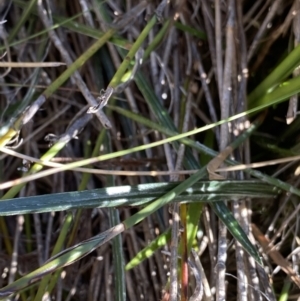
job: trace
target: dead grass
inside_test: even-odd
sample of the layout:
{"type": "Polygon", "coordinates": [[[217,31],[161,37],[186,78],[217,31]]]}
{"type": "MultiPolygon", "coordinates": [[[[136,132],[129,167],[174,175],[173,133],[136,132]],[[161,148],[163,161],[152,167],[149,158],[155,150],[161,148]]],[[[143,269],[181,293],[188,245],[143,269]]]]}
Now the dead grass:
{"type": "MultiPolygon", "coordinates": [[[[138,71],[157,103],[163,107],[180,133],[229,117],[247,110],[247,96],[299,42],[299,1],[234,1],[203,1],[178,1],[177,6],[171,3],[164,8],[160,21],[152,29],[142,45],[145,50],[155,39],[159,39],[138,71]],[[159,35],[165,25],[166,30],[161,39],[159,35]]],[[[64,82],[58,84],[24,126],[16,139],[10,146],[18,153],[40,159],[50,147],[44,137],[51,134],[61,137],[75,121],[82,117],[100,94],[100,89],[106,89],[123,60],[124,48],[128,50],[140,35],[158,6],[159,1],[98,1],[94,0],[70,1],[2,1],[0,3],[2,19],[8,21],[0,26],[0,36],[3,47],[3,62],[61,62],[67,65],[51,67],[29,68],[23,67],[1,68],[0,123],[0,137],[38,96],[42,94],[66,69],[92,45],[101,33],[113,30],[113,37],[64,82]],[[66,22],[70,18],[77,15],[76,19],[66,22]]],[[[276,273],[278,262],[263,249],[265,270],[258,266],[240,247],[231,241],[231,237],[209,208],[205,207],[199,225],[199,229],[195,243],[207,280],[207,289],[214,293],[211,298],[205,290],[203,300],[262,300],[267,296],[268,300],[277,299],[286,287],[291,299],[299,295],[299,290],[283,272],[276,273]]],[[[160,140],[165,136],[117,113],[110,106],[117,106],[131,111],[157,123],[159,119],[156,112],[145,98],[138,83],[132,81],[122,93],[114,94],[104,109],[105,115],[99,111],[77,127],[76,135],[72,132],[71,139],[52,161],[64,163],[122,150],[160,140]]],[[[19,217],[8,217],[2,220],[9,233],[2,233],[0,270],[4,274],[0,279],[1,287],[38,267],[49,258],[65,217],[64,212],[19,217]],[[7,243],[12,246],[14,253],[9,250],[7,243]]],[[[251,221],[272,241],[278,253],[298,272],[299,223],[297,214],[289,218],[298,208],[299,198],[288,194],[275,201],[264,201],[255,206],[248,200],[241,200],[230,206],[246,232],[251,232],[251,221]]],[[[52,300],[119,300],[116,295],[111,244],[105,244],[83,259],[66,268],[59,278],[51,295],[52,300]]],[[[247,163],[285,157],[284,150],[298,152],[298,118],[289,127],[285,124],[287,105],[280,105],[268,112],[265,121],[251,143],[246,144],[232,155],[238,162],[247,163]]],[[[114,186],[183,180],[185,175],[161,175],[155,178],[147,176],[114,176],[100,175],[84,176],[80,172],[66,171],[31,181],[19,192],[18,197],[114,186]]],[[[127,300],[169,300],[168,276],[170,259],[168,254],[157,251],[152,257],[126,273],[127,300]]],[[[92,165],[91,168],[124,171],[171,171],[184,169],[184,149],[176,151],[171,144],[161,146],[92,165]]],[[[172,215],[166,207],[123,234],[122,241],[125,262],[130,261],[135,255],[169,227],[172,215]]],[[[81,210],[78,224],[73,227],[75,235],[65,246],[78,243],[109,228],[109,214],[107,210],[81,210]]],[[[239,132],[245,118],[222,126],[191,137],[215,150],[222,150],[235,138],[234,133],[239,132]]],[[[3,153],[0,162],[1,183],[21,177],[32,163],[3,153]]],[[[290,166],[283,165],[264,171],[298,187],[299,183],[295,164],[290,166]]],[[[181,283],[181,300],[201,300],[190,298],[197,284],[191,272],[185,289],[181,283]]],[[[208,158],[193,151],[195,161],[203,165],[208,163],[208,158]]],[[[33,300],[34,288],[14,300],[33,300]]],[[[231,172],[227,177],[243,180],[248,176],[240,172],[231,172]]],[[[121,221],[133,214],[131,209],[120,209],[121,221]]],[[[178,208],[173,208],[173,218],[180,213],[178,208]]],[[[260,239],[249,234],[253,242],[260,239]]],[[[170,252],[170,244],[162,249],[170,252]]],[[[293,106],[290,112],[298,111],[293,106]]]]}

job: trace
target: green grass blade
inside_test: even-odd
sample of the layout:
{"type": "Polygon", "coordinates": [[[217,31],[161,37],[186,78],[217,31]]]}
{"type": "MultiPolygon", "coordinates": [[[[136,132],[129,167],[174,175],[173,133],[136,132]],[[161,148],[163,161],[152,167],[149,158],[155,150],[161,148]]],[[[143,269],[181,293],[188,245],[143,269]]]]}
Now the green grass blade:
{"type": "MultiPolygon", "coordinates": [[[[197,231],[197,225],[196,221],[200,218],[195,212],[199,212],[199,209],[196,204],[190,206],[188,215],[188,219],[190,222],[187,230],[189,235],[188,243],[190,248],[194,237],[197,231]]],[[[254,258],[259,262],[259,257],[256,251],[248,239],[245,238],[245,233],[239,232],[243,230],[241,229],[238,224],[236,220],[234,225],[237,225],[235,231],[240,234],[235,236],[242,245],[250,254],[255,254],[254,258]]],[[[231,214],[228,208],[221,205],[222,204],[216,205],[214,203],[213,209],[216,210],[216,215],[220,216],[225,214],[225,216],[231,217],[231,214]]],[[[248,132],[246,132],[233,142],[233,146],[234,148],[238,146],[241,142],[245,140],[247,136],[251,134],[251,132],[255,129],[255,125],[254,127],[250,128],[248,132]]],[[[231,227],[228,231],[234,231],[231,221],[227,221],[227,225],[231,227]]],[[[164,113],[159,119],[163,121],[164,113]]],[[[141,116],[138,120],[145,121],[141,116]]],[[[158,129],[160,125],[155,125],[156,129],[158,129]]],[[[151,125],[149,121],[147,121],[147,125],[151,125]]],[[[145,95],[147,95],[147,90],[145,90],[145,95]]],[[[131,113],[130,116],[134,116],[131,113]]]]}
{"type": "Polygon", "coordinates": [[[202,40],[206,40],[207,38],[206,34],[202,31],[200,31],[190,26],[185,25],[180,22],[176,21],[175,20],[174,25],[175,27],[180,30],[184,32],[189,33],[189,34],[202,40]]]}
{"type": "Polygon", "coordinates": [[[119,225],[108,230],[102,233],[65,250],[54,257],[49,259],[44,265],[32,272],[10,284],[0,289],[0,300],[7,300],[8,296],[18,292],[25,288],[26,288],[39,281],[47,275],[63,267],[67,266],[80,259],[87,255],[97,248],[110,240],[114,237],[119,234],[124,230],[124,226],[120,223],[119,225]]]}
{"type": "Polygon", "coordinates": [[[12,29],[8,38],[8,42],[11,42],[18,33],[21,28],[24,24],[30,15],[37,2],[37,0],[31,0],[25,7],[25,9],[21,17],[16,25],[12,29]]]}
{"type": "MultiPolygon", "coordinates": [[[[65,221],[59,233],[59,236],[57,240],[53,250],[51,254],[51,256],[53,256],[57,254],[63,249],[64,243],[68,234],[70,226],[73,220],[73,215],[70,211],[65,218],[65,221]]],[[[54,285],[50,285],[52,289],[47,288],[48,283],[51,279],[53,283],[53,280],[50,275],[46,275],[42,280],[40,284],[34,300],[34,301],[38,301],[43,299],[43,295],[44,295],[46,290],[49,293],[51,293],[53,286],[54,285]]],[[[59,276],[57,274],[55,278],[59,276]]]]}
{"type": "MultiPolygon", "coordinates": [[[[251,107],[254,107],[253,103],[262,98],[266,94],[270,92],[270,90],[283,81],[293,72],[295,68],[299,66],[300,62],[300,45],[296,46],[291,53],[279,64],[276,67],[255,89],[248,97],[248,102],[251,107]]],[[[259,102],[257,105],[261,105],[259,102]]]]}
{"type": "MultiPolygon", "coordinates": [[[[71,65],[50,85],[46,88],[43,94],[46,98],[50,97],[61,85],[97,51],[101,47],[102,47],[113,34],[115,30],[109,30],[102,38],[97,41],[86,51],[71,65]]],[[[22,119],[17,126],[16,124],[9,130],[7,134],[0,138],[0,147],[5,146],[8,141],[17,134],[18,130],[20,130],[22,123],[22,119]]],[[[46,161],[51,159],[66,145],[63,143],[56,143],[53,147],[44,154],[41,159],[46,161]]],[[[20,190],[25,184],[21,184],[13,187],[6,193],[2,199],[14,197],[20,190]]],[[[43,168],[41,164],[35,164],[28,173],[30,174],[35,173],[43,168]]]]}
{"type": "Polygon", "coordinates": [[[121,65],[118,69],[114,76],[111,80],[109,84],[110,87],[115,88],[121,81],[122,77],[125,73],[131,61],[134,57],[136,53],[142,45],[142,44],[147,37],[150,31],[155,24],[156,24],[157,20],[156,16],[153,16],[146,26],[145,27],[135,42],[126,56],[121,65]]]}
{"type": "MultiPolygon", "coordinates": [[[[168,136],[174,137],[177,133],[160,125],[134,113],[117,107],[112,107],[112,109],[126,116],[131,119],[141,123],[150,128],[158,131],[168,136]]],[[[246,169],[245,172],[268,183],[273,186],[286,191],[293,191],[295,194],[300,196],[300,191],[291,185],[287,183],[281,181],[275,178],[273,178],[256,170],[250,169],[246,169]]],[[[186,138],[181,138],[180,142],[193,148],[199,152],[199,153],[207,155],[211,157],[215,157],[218,153],[218,152],[198,142],[193,141],[192,139],[186,138]]],[[[236,165],[240,164],[240,162],[226,158],[225,163],[231,165],[236,165]]]]}
{"type": "Polygon", "coordinates": [[[224,202],[216,202],[214,203],[210,203],[210,205],[214,211],[226,226],[232,235],[243,247],[261,266],[262,262],[258,252],[257,251],[248,238],[244,231],[239,224],[232,214],[228,209],[224,202]]]}
{"type": "Polygon", "coordinates": [[[296,77],[294,78],[289,80],[283,83],[271,92],[267,94],[260,98],[253,98],[249,99],[249,109],[251,110],[255,109],[257,110],[261,110],[265,108],[279,103],[286,100],[293,95],[294,95],[300,92],[300,77],[296,77]]]}
{"type": "MultiPolygon", "coordinates": [[[[115,289],[116,297],[115,295],[115,300],[120,301],[125,301],[126,299],[126,292],[125,269],[124,271],[125,262],[123,252],[124,252],[122,244],[122,239],[121,235],[118,235],[112,239],[113,261],[114,269],[115,289]]],[[[119,212],[119,210],[115,208],[110,208],[109,211],[110,226],[114,226],[120,223],[119,212]]]]}
{"type": "MultiPolygon", "coordinates": [[[[124,266],[125,266],[124,252],[123,247],[123,243],[121,235],[118,235],[112,239],[112,245],[113,263],[114,273],[115,301],[126,301],[126,279],[124,266]]],[[[120,214],[118,208],[109,208],[108,213],[109,211],[109,221],[110,227],[116,226],[116,225],[120,224],[120,214]]],[[[106,151],[113,152],[112,147],[111,137],[108,132],[106,136],[107,138],[105,142],[107,146],[106,151]]],[[[114,177],[111,175],[107,177],[107,184],[116,186],[114,177]]]]}
{"type": "MultiPolygon", "coordinates": [[[[57,23],[58,21],[57,25],[67,28],[73,32],[74,32],[97,39],[98,39],[102,38],[105,33],[102,32],[98,29],[92,28],[88,26],[78,22],[71,20],[69,21],[68,19],[58,16],[52,16],[57,23]]],[[[122,38],[116,36],[112,36],[108,41],[117,46],[128,50],[132,47],[132,43],[122,38]]]]}
{"type": "MultiPolygon", "coordinates": [[[[162,126],[177,133],[177,130],[172,120],[167,111],[161,104],[157,98],[153,90],[148,83],[143,75],[138,71],[135,80],[136,84],[143,95],[147,103],[160,124],[162,126]]],[[[199,168],[199,165],[193,156],[190,149],[186,147],[185,156],[185,163],[188,169],[194,169],[199,168]]],[[[179,146],[179,143],[176,140],[173,144],[176,150],[179,146]]]]}
{"type": "Polygon", "coordinates": [[[171,229],[169,229],[163,233],[150,242],[144,249],[137,253],[135,257],[131,259],[129,263],[128,262],[125,268],[127,270],[129,270],[140,264],[141,262],[150,257],[160,248],[164,246],[170,241],[171,237],[171,229]]]}
{"type": "MultiPolygon", "coordinates": [[[[126,186],[110,187],[85,191],[77,191],[26,197],[4,200],[0,202],[0,216],[35,213],[40,213],[56,211],[70,210],[82,208],[110,208],[122,206],[143,206],[157,198],[162,196],[176,187],[179,183],[160,183],[142,184],[135,186],[126,186]]],[[[246,197],[259,198],[269,198],[277,196],[280,191],[272,186],[260,181],[242,181],[227,180],[223,181],[199,181],[192,186],[184,190],[179,197],[175,196],[174,201],[181,202],[210,202],[217,201],[221,199],[237,199],[246,197]]]]}

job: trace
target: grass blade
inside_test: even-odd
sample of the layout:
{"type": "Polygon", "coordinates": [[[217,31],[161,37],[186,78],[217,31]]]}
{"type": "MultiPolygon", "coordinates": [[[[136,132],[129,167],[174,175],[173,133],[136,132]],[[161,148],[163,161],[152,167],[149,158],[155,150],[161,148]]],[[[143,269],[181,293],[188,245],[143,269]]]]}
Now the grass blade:
{"type": "MultiPolygon", "coordinates": [[[[110,208],[124,206],[143,206],[173,189],[180,183],[160,183],[142,184],[135,186],[128,186],[110,187],[85,191],[78,191],[35,196],[4,200],[0,202],[0,216],[4,216],[21,214],[50,212],[84,208],[110,208]]],[[[182,191],[180,197],[175,196],[173,201],[186,202],[211,202],[223,199],[237,199],[245,197],[262,198],[270,198],[276,196],[280,191],[267,184],[260,181],[239,181],[227,180],[225,181],[200,181],[182,191]]]]}

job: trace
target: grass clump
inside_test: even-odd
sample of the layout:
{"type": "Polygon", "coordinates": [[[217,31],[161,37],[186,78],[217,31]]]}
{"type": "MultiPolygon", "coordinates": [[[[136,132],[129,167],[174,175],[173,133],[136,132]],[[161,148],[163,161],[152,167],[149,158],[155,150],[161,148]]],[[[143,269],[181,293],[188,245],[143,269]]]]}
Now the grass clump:
{"type": "Polygon", "coordinates": [[[2,42],[0,121],[0,193],[1,273],[0,299],[31,300],[51,299],[56,300],[159,300],[187,300],[284,299],[299,293],[300,282],[297,263],[299,190],[297,157],[299,143],[297,111],[299,52],[299,1],[250,2],[246,1],[194,1],[173,3],[165,1],[90,1],[70,2],[10,0],[0,6],[3,21],[0,25],[0,38],[2,42]]]}

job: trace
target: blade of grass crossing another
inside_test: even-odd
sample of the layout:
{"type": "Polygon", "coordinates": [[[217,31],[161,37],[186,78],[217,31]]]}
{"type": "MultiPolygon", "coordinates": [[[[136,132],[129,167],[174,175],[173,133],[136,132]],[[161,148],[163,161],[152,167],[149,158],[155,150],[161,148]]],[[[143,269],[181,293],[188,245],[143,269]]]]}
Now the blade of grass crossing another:
{"type": "MultiPolygon", "coordinates": [[[[165,109],[164,109],[154,93],[140,72],[138,72],[135,78],[136,83],[141,92],[155,115],[162,126],[170,130],[176,131],[175,127],[170,117],[165,109]]],[[[203,204],[194,204],[189,206],[187,215],[187,219],[188,223],[187,226],[188,240],[188,246],[191,247],[196,234],[198,228],[198,224],[202,211],[203,204]],[[199,214],[195,214],[196,211],[199,214]]],[[[250,255],[256,254],[254,258],[260,263],[261,263],[259,256],[256,250],[249,240],[249,238],[246,244],[245,241],[241,241],[244,237],[242,233],[234,237],[237,239],[250,255]]],[[[185,155],[185,159],[184,163],[186,168],[190,169],[194,169],[199,167],[198,163],[193,156],[191,151],[187,148],[185,155]]],[[[251,133],[256,129],[257,125],[252,125],[249,129],[239,137],[235,141],[232,146],[235,148],[248,138],[251,133]]],[[[217,216],[224,215],[230,217],[230,212],[228,208],[221,206],[214,206],[213,208],[216,212],[217,216]]],[[[228,223],[225,222],[225,226],[232,227],[232,223],[230,219],[228,219],[228,223]]],[[[180,143],[176,142],[173,146],[177,149],[180,143]]],[[[238,232],[243,230],[240,228],[235,230],[238,232]]],[[[187,250],[190,252],[190,249],[187,250]]]]}
{"type": "MultiPolygon", "coordinates": [[[[118,301],[126,301],[126,290],[125,271],[124,267],[125,265],[124,254],[122,244],[122,239],[121,235],[118,235],[112,239],[113,263],[114,268],[114,272],[115,300],[118,301]]],[[[109,208],[109,221],[110,227],[114,227],[120,223],[120,219],[119,210],[116,208],[109,208]]],[[[106,149],[108,152],[112,152],[111,138],[108,132],[106,136],[107,138],[105,142],[107,146],[106,149]]],[[[107,176],[107,183],[112,186],[113,184],[115,187],[115,181],[113,176],[107,176]]]]}
{"type": "MultiPolygon", "coordinates": [[[[52,252],[51,256],[53,256],[60,252],[63,248],[70,226],[73,220],[73,215],[70,211],[65,218],[65,221],[61,230],[59,236],[52,252]]],[[[56,284],[57,277],[59,277],[60,272],[60,268],[52,278],[51,278],[51,274],[44,277],[39,285],[39,287],[35,297],[34,301],[38,301],[43,300],[43,296],[45,292],[50,293],[54,286],[53,286],[53,277],[54,279],[56,284]],[[48,284],[51,279],[52,281],[52,286],[51,288],[47,288],[48,284]]]]}
{"type": "Polygon", "coordinates": [[[135,257],[130,260],[130,261],[125,267],[126,270],[129,270],[140,264],[141,262],[150,257],[160,248],[164,246],[170,241],[171,237],[171,229],[169,229],[163,233],[150,242],[144,249],[137,253],[135,257]]]}
{"type": "MultiPolygon", "coordinates": [[[[170,183],[158,183],[140,184],[136,186],[125,185],[125,186],[110,187],[81,191],[68,192],[8,199],[0,202],[0,216],[6,216],[22,214],[39,213],[72,210],[83,208],[107,208],[132,207],[145,206],[159,197],[163,195],[178,185],[178,182],[170,183]]],[[[221,199],[226,200],[235,200],[246,197],[255,198],[270,198],[275,197],[279,194],[280,190],[264,182],[255,180],[247,180],[239,181],[233,180],[211,181],[206,180],[199,181],[178,196],[173,199],[173,202],[189,203],[206,202],[214,202],[221,199]]],[[[74,234],[69,237],[72,240],[74,234]]]]}
{"type": "Polygon", "coordinates": [[[260,256],[256,249],[250,241],[248,237],[233,215],[228,209],[224,202],[211,202],[210,205],[219,218],[224,223],[231,234],[255,260],[258,263],[262,266],[262,261],[260,256]]]}
{"type": "Polygon", "coordinates": [[[44,265],[30,273],[20,278],[14,282],[0,289],[0,300],[7,300],[7,297],[20,291],[28,287],[42,279],[47,275],[54,272],[79,260],[85,256],[89,254],[94,250],[103,244],[107,242],[117,235],[124,231],[124,224],[120,224],[102,233],[80,243],[68,249],[61,252],[54,257],[47,261],[44,265]]]}

